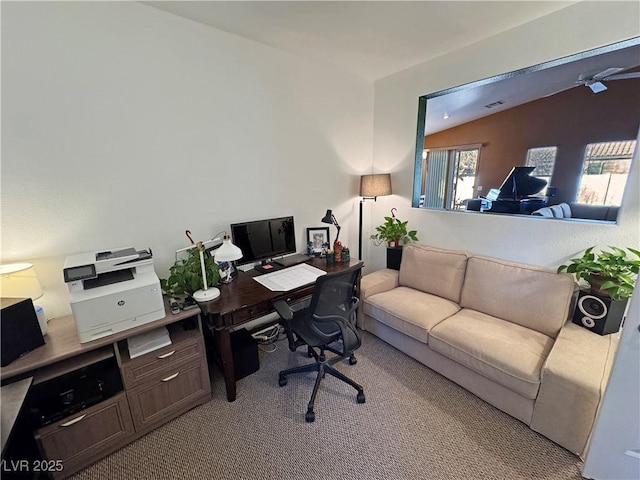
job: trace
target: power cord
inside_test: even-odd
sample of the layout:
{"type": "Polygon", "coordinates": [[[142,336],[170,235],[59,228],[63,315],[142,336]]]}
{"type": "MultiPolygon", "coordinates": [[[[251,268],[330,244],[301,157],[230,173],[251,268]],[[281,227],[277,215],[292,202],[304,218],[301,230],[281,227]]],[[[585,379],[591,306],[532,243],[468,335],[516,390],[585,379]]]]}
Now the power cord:
{"type": "Polygon", "coordinates": [[[281,332],[283,332],[281,325],[277,324],[269,328],[252,335],[254,339],[258,341],[258,347],[263,351],[267,353],[274,353],[277,349],[276,341],[280,340],[281,332]]]}

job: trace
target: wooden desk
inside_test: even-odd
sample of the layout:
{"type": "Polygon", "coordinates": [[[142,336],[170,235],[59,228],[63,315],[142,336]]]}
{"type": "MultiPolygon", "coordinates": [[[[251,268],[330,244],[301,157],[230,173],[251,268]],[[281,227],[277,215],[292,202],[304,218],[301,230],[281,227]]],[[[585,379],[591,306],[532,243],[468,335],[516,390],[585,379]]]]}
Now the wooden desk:
{"type": "MultiPolygon", "coordinates": [[[[236,400],[236,384],[230,336],[230,329],[273,312],[273,301],[284,299],[289,302],[303,299],[312,295],[314,283],[286,292],[273,292],[253,279],[258,273],[254,270],[246,272],[240,272],[233,282],[222,286],[220,297],[212,301],[200,303],[200,308],[205,316],[206,323],[213,335],[215,346],[219,355],[227,392],[227,398],[230,402],[236,400]]],[[[327,265],[325,258],[311,258],[307,263],[330,273],[343,270],[357,264],[361,261],[354,259],[349,263],[340,263],[327,265]]]]}

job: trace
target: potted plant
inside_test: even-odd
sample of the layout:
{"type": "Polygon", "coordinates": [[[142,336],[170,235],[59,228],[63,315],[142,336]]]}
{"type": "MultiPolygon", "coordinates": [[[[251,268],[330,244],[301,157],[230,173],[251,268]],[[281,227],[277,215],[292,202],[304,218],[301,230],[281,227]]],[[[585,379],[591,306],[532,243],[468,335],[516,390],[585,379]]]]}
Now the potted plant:
{"type": "Polygon", "coordinates": [[[392,208],[390,217],[384,217],[385,222],[375,228],[377,233],[370,236],[376,245],[387,244],[387,268],[399,270],[402,256],[402,245],[409,243],[413,241],[418,241],[416,230],[408,230],[407,225],[409,221],[402,221],[396,217],[394,212],[395,208],[392,208]]]}
{"type": "Polygon", "coordinates": [[[569,264],[558,266],[557,273],[564,271],[575,275],[577,280],[582,279],[589,283],[592,293],[603,296],[608,296],[613,300],[622,300],[627,299],[632,295],[634,286],[640,267],[640,251],[630,248],[625,249],[609,246],[610,251],[593,252],[594,247],[587,248],[581,257],[570,259],[569,264]]]}
{"type": "MultiPolygon", "coordinates": [[[[199,252],[198,248],[192,248],[188,253],[188,257],[184,259],[178,260],[170,268],[170,273],[168,279],[160,279],[161,287],[164,293],[170,296],[186,296],[191,297],[193,293],[204,287],[199,252]]],[[[212,256],[205,256],[204,260],[205,264],[205,270],[208,286],[216,285],[220,279],[219,267],[212,256]]]]}

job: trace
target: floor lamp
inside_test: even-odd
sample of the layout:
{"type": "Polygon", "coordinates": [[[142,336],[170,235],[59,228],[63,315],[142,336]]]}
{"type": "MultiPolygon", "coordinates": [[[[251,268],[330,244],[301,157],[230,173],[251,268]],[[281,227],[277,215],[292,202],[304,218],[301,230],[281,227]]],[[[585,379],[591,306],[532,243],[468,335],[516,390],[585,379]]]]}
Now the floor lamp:
{"type": "Polygon", "coordinates": [[[360,185],[360,190],[359,194],[361,197],[359,208],[359,242],[358,253],[361,260],[362,258],[362,239],[363,235],[362,230],[363,206],[365,200],[376,200],[378,196],[384,196],[391,195],[392,191],[390,174],[372,174],[361,176],[360,185]]]}

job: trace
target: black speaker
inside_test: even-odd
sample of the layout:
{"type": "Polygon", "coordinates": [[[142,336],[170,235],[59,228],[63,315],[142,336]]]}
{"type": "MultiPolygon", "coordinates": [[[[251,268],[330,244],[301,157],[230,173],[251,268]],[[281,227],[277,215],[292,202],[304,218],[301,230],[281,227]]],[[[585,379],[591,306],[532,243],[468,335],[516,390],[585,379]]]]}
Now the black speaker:
{"type": "Polygon", "coordinates": [[[625,309],[628,299],[620,300],[613,300],[610,298],[594,294],[588,291],[579,291],[577,302],[572,321],[576,324],[588,329],[600,335],[604,335],[617,332],[619,330],[624,318],[625,309]]]}
{"type": "Polygon", "coordinates": [[[22,355],[40,346],[45,344],[33,303],[31,299],[3,299],[0,317],[1,357],[0,365],[4,367],[22,355]]]}

